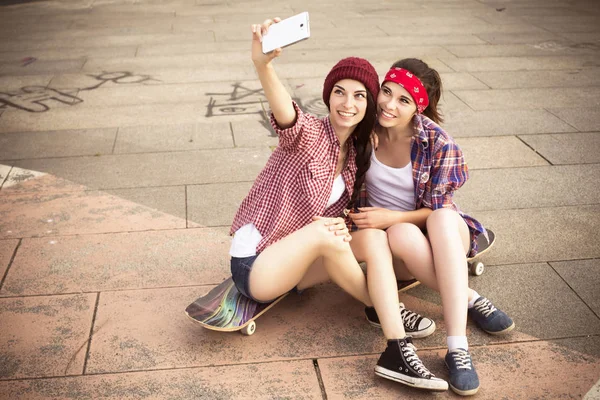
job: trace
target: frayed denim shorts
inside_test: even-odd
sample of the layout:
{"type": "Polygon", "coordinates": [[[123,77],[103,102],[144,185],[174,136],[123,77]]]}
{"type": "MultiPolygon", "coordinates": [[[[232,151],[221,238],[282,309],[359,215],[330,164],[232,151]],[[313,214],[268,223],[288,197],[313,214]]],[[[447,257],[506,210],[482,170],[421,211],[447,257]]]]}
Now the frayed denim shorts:
{"type": "MultiPolygon", "coordinates": [[[[270,303],[272,301],[263,301],[255,299],[251,294],[249,288],[249,276],[253,265],[258,255],[254,255],[247,257],[239,258],[235,257],[231,257],[230,265],[231,269],[232,279],[238,291],[245,296],[259,303],[270,303]]],[[[295,286],[290,292],[302,294],[303,290],[298,290],[295,286]]]]}
{"type": "Polygon", "coordinates": [[[249,275],[253,265],[258,255],[254,255],[252,256],[239,258],[237,257],[231,257],[230,265],[231,269],[232,279],[235,284],[238,291],[245,296],[255,301],[261,303],[265,303],[256,299],[250,294],[249,285],[249,275]]]}

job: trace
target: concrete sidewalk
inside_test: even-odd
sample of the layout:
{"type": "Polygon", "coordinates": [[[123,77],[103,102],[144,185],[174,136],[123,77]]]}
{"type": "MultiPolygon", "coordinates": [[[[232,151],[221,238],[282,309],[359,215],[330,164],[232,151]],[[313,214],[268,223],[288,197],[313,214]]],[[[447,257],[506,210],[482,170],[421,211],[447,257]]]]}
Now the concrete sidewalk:
{"type": "MultiPolygon", "coordinates": [[[[460,207],[497,232],[497,246],[485,257],[486,273],[470,279],[473,288],[491,298],[514,318],[517,328],[507,337],[490,337],[469,324],[469,341],[482,384],[477,399],[569,399],[598,398],[600,371],[600,205],[597,189],[600,179],[600,7],[596,0],[405,0],[337,2],[327,1],[101,0],[20,1],[0,1],[0,399],[188,399],[271,398],[310,399],[431,398],[431,394],[375,377],[373,367],[386,342],[381,332],[365,322],[361,305],[333,285],[323,285],[289,297],[258,321],[253,337],[207,331],[188,320],[183,311],[188,304],[229,276],[227,231],[236,209],[277,142],[267,125],[261,102],[265,100],[249,58],[249,25],[271,16],[287,17],[304,10],[310,11],[312,38],[286,49],[276,65],[281,78],[305,109],[318,115],[326,112],[320,99],[323,79],[335,62],[350,55],[368,58],[382,75],[396,59],[420,57],[440,72],[445,86],[442,108],[446,128],[463,148],[472,177],[456,196],[460,207]]],[[[424,363],[445,380],[445,330],[439,296],[422,286],[401,295],[405,305],[436,320],[437,333],[416,343],[424,363]]],[[[452,391],[434,395],[452,399],[452,391]]]]}

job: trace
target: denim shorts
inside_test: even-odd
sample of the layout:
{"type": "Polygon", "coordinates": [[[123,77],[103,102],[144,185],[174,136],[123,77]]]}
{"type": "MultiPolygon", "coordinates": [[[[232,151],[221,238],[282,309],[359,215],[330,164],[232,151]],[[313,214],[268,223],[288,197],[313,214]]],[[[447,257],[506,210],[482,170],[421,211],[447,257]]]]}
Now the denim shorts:
{"type": "Polygon", "coordinates": [[[247,257],[239,258],[235,257],[231,257],[231,262],[230,260],[232,278],[239,292],[245,296],[255,301],[261,303],[265,303],[258,300],[251,296],[249,289],[249,275],[253,265],[258,255],[254,255],[247,257]]]}
{"type": "MultiPolygon", "coordinates": [[[[249,275],[253,265],[258,255],[251,256],[242,258],[232,257],[230,262],[232,278],[239,292],[245,296],[259,303],[269,303],[272,301],[263,301],[255,299],[251,294],[249,288],[249,275]]],[[[301,295],[304,290],[298,290],[296,286],[290,291],[301,295]]]]}

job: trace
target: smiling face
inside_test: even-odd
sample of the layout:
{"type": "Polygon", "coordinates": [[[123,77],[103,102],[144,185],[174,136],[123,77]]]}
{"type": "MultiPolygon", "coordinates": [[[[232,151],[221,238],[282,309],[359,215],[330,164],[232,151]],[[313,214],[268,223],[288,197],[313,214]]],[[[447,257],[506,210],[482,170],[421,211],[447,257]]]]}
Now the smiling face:
{"type": "Polygon", "coordinates": [[[398,84],[393,82],[388,81],[383,84],[379,93],[377,100],[378,123],[383,127],[388,128],[396,127],[403,128],[408,126],[417,110],[416,104],[408,91],[398,84]]]}
{"type": "Polygon", "coordinates": [[[367,107],[367,91],[363,83],[350,79],[344,79],[335,83],[329,98],[330,106],[330,119],[334,128],[354,128],[358,123],[362,121],[365,115],[367,107]]]}

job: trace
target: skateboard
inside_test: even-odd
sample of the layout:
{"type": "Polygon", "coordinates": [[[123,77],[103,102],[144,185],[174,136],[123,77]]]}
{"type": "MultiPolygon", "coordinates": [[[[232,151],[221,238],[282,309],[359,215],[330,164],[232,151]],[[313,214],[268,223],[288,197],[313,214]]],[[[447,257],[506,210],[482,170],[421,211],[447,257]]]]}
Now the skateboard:
{"type": "Polygon", "coordinates": [[[493,231],[489,229],[487,229],[489,240],[489,242],[483,234],[481,234],[477,237],[478,253],[473,257],[467,258],[468,263],[470,272],[474,275],[478,276],[482,275],[485,269],[485,266],[483,262],[476,260],[481,256],[488,252],[495,242],[495,235],[493,231]]]}
{"type": "Polygon", "coordinates": [[[228,278],[204,296],[197,299],[186,308],[185,312],[191,319],[200,324],[207,329],[226,332],[240,331],[243,335],[250,336],[255,332],[256,328],[255,320],[287,296],[287,293],[268,303],[258,303],[245,296],[238,291],[232,279],[228,278]]]}
{"type": "MultiPolygon", "coordinates": [[[[487,252],[495,244],[495,235],[493,231],[487,229],[489,240],[489,242],[482,233],[477,237],[478,249],[478,253],[473,257],[467,258],[468,265],[470,273],[476,276],[482,275],[485,269],[485,266],[483,262],[476,260],[481,256],[487,252]]],[[[408,280],[397,280],[398,292],[404,292],[420,284],[419,280],[413,279],[408,280]]]]}

